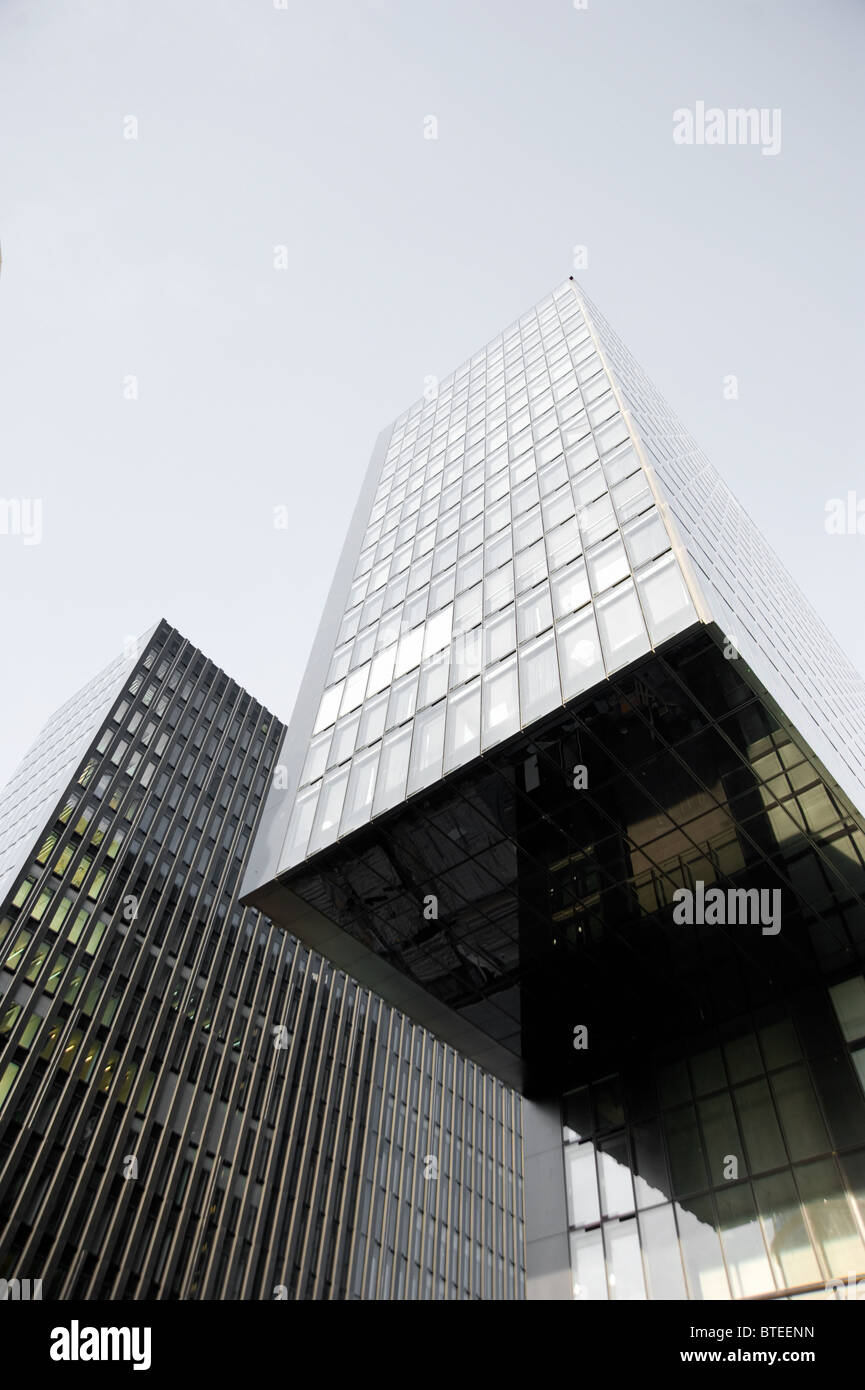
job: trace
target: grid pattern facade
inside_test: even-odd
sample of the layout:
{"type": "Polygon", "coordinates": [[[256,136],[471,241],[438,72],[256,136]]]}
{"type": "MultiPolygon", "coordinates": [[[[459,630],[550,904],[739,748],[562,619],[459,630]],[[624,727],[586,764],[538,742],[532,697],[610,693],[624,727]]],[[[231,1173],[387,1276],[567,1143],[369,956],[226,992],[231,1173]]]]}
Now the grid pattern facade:
{"type": "Polygon", "coordinates": [[[314,724],[278,868],[289,869],[460,767],[697,621],[697,611],[654,494],[571,284],[566,284],[506,330],[397,420],[391,432],[314,724]]]}
{"type": "MultiPolygon", "coordinates": [[[[0,1258],[3,1278],[41,1278],[49,1298],[515,1298],[523,1291],[519,1098],[237,900],[237,890],[285,732],[280,723],[166,623],[160,623],[118,688],[115,670],[104,682],[111,701],[23,861],[24,866],[0,905],[0,1258]]],[[[68,706],[42,736],[45,748],[63,750],[68,706]]],[[[25,766],[42,766],[38,751],[25,766]]]]}
{"type": "Polygon", "coordinates": [[[564,1096],[563,1128],[573,1294],[577,1300],[705,1299],[716,1300],[769,1297],[825,1297],[826,1285],[865,1268],[865,977],[858,974],[833,987],[820,1005],[788,1012],[775,1008],[734,1021],[699,1051],[609,1077],[564,1096]]]}
{"type": "Polygon", "coordinates": [[[37,833],[80,759],[81,754],[131,669],[130,658],[123,656],[113,662],[60,708],[24,758],[0,796],[0,897],[4,893],[29,850],[33,836],[37,833]]]}
{"type": "Polygon", "coordinates": [[[865,683],[728,487],[602,315],[584,294],[577,295],[629,412],[631,425],[647,452],[717,623],[806,737],[845,790],[862,806],[865,800],[865,683]]]}

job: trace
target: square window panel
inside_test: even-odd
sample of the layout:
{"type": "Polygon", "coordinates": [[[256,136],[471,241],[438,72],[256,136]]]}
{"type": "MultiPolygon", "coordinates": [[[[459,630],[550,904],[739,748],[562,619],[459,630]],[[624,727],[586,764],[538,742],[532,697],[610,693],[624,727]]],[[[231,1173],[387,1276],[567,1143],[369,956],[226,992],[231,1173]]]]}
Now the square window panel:
{"type": "Polygon", "coordinates": [[[577,508],[582,509],[607,494],[608,490],[606,479],[599,464],[585,471],[573,484],[573,493],[577,508]]]}
{"type": "Polygon", "coordinates": [[[451,694],[448,705],[444,758],[444,773],[465,763],[480,754],[481,714],[481,680],[474,680],[471,684],[451,694]]]}
{"type": "Polygon", "coordinates": [[[539,504],[540,497],[536,478],[532,477],[520,485],[514,487],[512,495],[512,509],[514,518],[524,515],[539,504]]]}
{"type": "Polygon", "coordinates": [[[545,535],[549,568],[551,572],[569,563],[581,553],[582,545],[579,528],[575,518],[571,518],[545,535]]]}
{"type": "Polygon", "coordinates": [[[438,542],[433,557],[433,573],[438,574],[448,569],[455,563],[457,556],[457,539],[455,535],[445,542],[438,542]]]}
{"type": "Polygon", "coordinates": [[[514,551],[521,551],[541,539],[543,535],[543,527],[540,509],[536,507],[515,522],[513,530],[513,543],[514,551]]]}
{"type": "MultiPolygon", "coordinates": [[[[337,640],[340,645],[353,639],[359,629],[361,610],[356,608],[353,613],[348,614],[342,621],[337,640]]],[[[381,610],[382,595],[364,607],[364,626],[371,622],[376,620],[381,610]],[[374,612],[373,617],[366,617],[367,611],[374,612]],[[378,612],[373,611],[378,603],[378,612]]]]}
{"type": "Polygon", "coordinates": [[[301,775],[300,786],[316,781],[324,772],[327,760],[327,756],[333,732],[329,729],[311,741],[301,775]]]}
{"type": "Polygon", "coordinates": [[[471,629],[481,622],[483,603],[483,591],[481,583],[458,595],[454,603],[453,618],[453,629],[454,633],[471,629]]]}
{"type": "Polygon", "coordinates": [[[424,626],[422,623],[412,631],[403,635],[399,643],[394,670],[394,680],[398,678],[419,665],[423,646],[424,632],[424,626]]]}
{"type": "Polygon", "coordinates": [[[486,576],[484,584],[484,617],[492,615],[513,602],[514,594],[514,566],[508,563],[493,573],[486,576]]]}
{"type": "Polygon", "coordinates": [[[458,594],[472,587],[483,578],[483,552],[479,550],[474,554],[461,559],[457,567],[457,575],[456,590],[458,594]]]}
{"type": "Polygon", "coordinates": [[[341,680],[337,685],[329,688],[323,694],[313,731],[313,736],[335,723],[342,698],[345,682],[341,680]]]}
{"type": "Polygon", "coordinates": [[[428,620],[425,626],[422,654],[425,660],[443,651],[449,646],[451,639],[453,608],[449,606],[441,610],[428,620]]]}
{"type": "Polygon", "coordinates": [[[670,537],[657,510],[653,508],[622,528],[624,538],[631,564],[635,569],[670,549],[670,537]]]}
{"type": "Polygon", "coordinates": [[[515,650],[516,644],[516,634],[514,609],[512,605],[484,625],[484,666],[491,666],[515,650]]]}
{"type": "Polygon", "coordinates": [[[572,479],[576,481],[585,470],[598,462],[598,452],[593,439],[589,434],[587,438],[569,450],[567,454],[568,471],[572,479]]]}
{"type": "Polygon", "coordinates": [[[432,574],[432,556],[430,555],[412,566],[409,575],[408,592],[412,593],[428,585],[432,574]]]}
{"type": "Polygon", "coordinates": [[[603,543],[590,549],[586,554],[586,561],[593,593],[597,594],[611,588],[631,573],[626,552],[620,536],[616,535],[603,543]]]}
{"type": "Polygon", "coordinates": [[[346,718],[341,719],[335,727],[327,761],[329,767],[337,766],[347,761],[352,755],[354,751],[360,719],[360,710],[346,718]]]}
{"type": "Polygon", "coordinates": [[[606,676],[594,611],[591,607],[583,612],[557,625],[556,634],[564,698],[567,700],[591,688],[606,676]]]}
{"type": "Polygon", "coordinates": [[[311,855],[336,840],[349,773],[348,768],[344,768],[325,776],[322,783],[312,832],[306,854],[311,855]]]}
{"type": "Polygon", "coordinates": [[[865,978],[858,974],[849,979],[830,987],[829,992],[845,1040],[852,1041],[865,1037],[865,978]]]}
{"type": "Polygon", "coordinates": [[[459,632],[454,637],[452,647],[452,655],[450,667],[450,682],[451,688],[458,686],[480,674],[483,657],[483,631],[480,625],[466,632],[459,632]]]}
{"type": "Polygon", "coordinates": [[[575,514],[575,507],[571,488],[567,484],[550,497],[543,500],[542,505],[545,531],[549,532],[575,514]]]}
{"type": "Polygon", "coordinates": [[[370,820],[372,811],[373,795],[381,746],[378,742],[371,748],[357,755],[351,767],[339,832],[344,835],[370,820]]]}
{"type": "Polygon", "coordinates": [[[370,745],[379,739],[384,731],[389,692],[385,691],[373,699],[368,700],[363,709],[358,734],[357,747],[364,747],[370,745]]]}
{"type": "Polygon", "coordinates": [[[429,612],[433,613],[453,600],[455,589],[456,573],[455,568],[451,567],[444,573],[439,575],[431,581],[429,593],[429,612]]]}
{"type": "Polygon", "coordinates": [[[651,649],[649,640],[633,581],[629,580],[598,599],[595,605],[598,625],[608,673],[619,669],[651,649]]]}
{"type": "Polygon", "coordinates": [[[512,558],[513,545],[510,531],[507,531],[487,544],[485,548],[485,562],[484,567],[487,574],[499,568],[512,558]]]}
{"type": "Polygon", "coordinates": [[[598,448],[602,456],[607,454],[630,438],[625,422],[620,415],[614,414],[619,408],[614,398],[608,397],[597,412],[592,418],[592,423],[598,448]],[[606,424],[601,426],[601,421],[610,416],[615,416],[606,424]]]}
{"type": "Polygon", "coordinates": [[[606,1222],[603,1227],[607,1258],[609,1296],[612,1301],[638,1301],[646,1298],[641,1252],[636,1220],[606,1222]]]}
{"type": "Polygon", "coordinates": [[[612,492],[613,500],[620,523],[624,523],[647,510],[655,501],[644,472],[640,469],[624,481],[613,487],[612,492]]]}
{"type": "Polygon", "coordinates": [[[582,607],[589,602],[591,596],[585,560],[578,558],[565,569],[558,572],[551,580],[552,600],[556,618],[562,618],[582,607]]]}
{"type": "Polygon", "coordinates": [[[425,619],[427,611],[428,599],[428,591],[424,590],[408,598],[402,610],[400,622],[401,629],[405,631],[413,629],[425,619]]]}
{"type": "Polygon", "coordinates": [[[385,613],[399,605],[405,600],[408,584],[408,574],[403,574],[389,584],[386,591],[383,609],[385,613]]]}
{"type": "Polygon", "coordinates": [[[331,685],[343,679],[348,670],[353,646],[349,643],[335,651],[328,674],[327,684],[331,685]]]}
{"type": "Polygon", "coordinates": [[[543,468],[538,477],[540,495],[545,499],[551,497],[568,482],[568,474],[564,458],[560,458],[559,460],[543,468]]]}
{"type": "Polygon", "coordinates": [[[547,566],[546,555],[543,541],[539,541],[515,557],[514,565],[516,589],[518,593],[532,587],[547,575],[547,566]]]}
{"type": "Polygon", "coordinates": [[[577,445],[590,436],[590,428],[587,415],[581,404],[579,393],[574,393],[560,407],[559,412],[562,423],[562,435],[570,472],[571,470],[571,456],[577,445]]]}
{"type": "Polygon", "coordinates": [[[617,531],[618,525],[609,494],[605,494],[596,501],[580,509],[578,517],[584,545],[586,549],[617,531]]]}
{"type": "Polygon", "coordinates": [[[399,680],[394,681],[391,687],[387,719],[387,727],[391,728],[403,724],[413,716],[415,710],[418,680],[418,675],[416,671],[399,680]]]}
{"type": "Polygon", "coordinates": [[[519,679],[522,722],[525,726],[562,704],[561,689],[554,636],[551,631],[544,637],[521,648],[519,655],[519,679]]]}
{"type": "Polygon", "coordinates": [[[372,814],[376,815],[394,806],[404,799],[412,731],[409,725],[386,735],[382,742],[381,755],[375,789],[372,814]]]}
{"type": "Polygon", "coordinates": [[[675,633],[697,621],[697,614],[675,556],[670,553],[653,562],[637,574],[636,580],[642,605],[647,618],[652,639],[656,645],[675,633]]]}
{"type": "Polygon", "coordinates": [[[627,447],[605,458],[603,466],[607,482],[610,487],[622,481],[639,468],[639,461],[633,448],[627,447]]]}
{"type": "Polygon", "coordinates": [[[450,650],[446,649],[425,661],[421,667],[418,694],[417,708],[421,709],[434,703],[447,693],[450,664],[450,650]]]}
{"type": "Polygon", "coordinates": [[[368,661],[372,656],[375,648],[376,628],[371,628],[360,634],[355,641],[352,651],[350,664],[352,668],[356,668],[368,661]]]}
{"type": "Polygon", "coordinates": [[[487,748],[499,742],[518,730],[520,726],[516,658],[510,658],[485,674],[483,678],[483,747],[487,748]]]}
{"type": "Polygon", "coordinates": [[[600,1220],[600,1210],[594,1146],[591,1142],[569,1146],[564,1153],[569,1222],[573,1228],[595,1223],[600,1220]]]}
{"type": "Polygon", "coordinates": [[[367,698],[380,692],[388,687],[392,680],[397,648],[396,642],[377,654],[371,664],[367,692],[367,698]]]}
{"type": "Polygon", "coordinates": [[[432,707],[417,714],[414,720],[412,746],[407,788],[407,796],[441,779],[445,729],[446,703],[443,699],[432,707]]]}
{"type": "Polygon", "coordinates": [[[543,583],[520,598],[517,607],[518,629],[520,643],[530,640],[551,627],[553,619],[549,587],[548,583],[543,583]]]}
{"type": "Polygon", "coordinates": [[[305,856],[320,792],[321,784],[317,782],[308,790],[300,793],[296,799],[280,859],[280,870],[293,866],[302,860],[305,856]]]}
{"type": "Polygon", "coordinates": [[[487,537],[493,536],[509,525],[511,517],[510,508],[510,501],[508,497],[504,497],[493,505],[487,507],[485,514],[485,533],[487,537]]]}
{"type": "Polygon", "coordinates": [[[597,1228],[572,1232],[569,1238],[573,1299],[581,1301],[603,1301],[608,1297],[605,1267],[602,1230],[597,1228]]]}

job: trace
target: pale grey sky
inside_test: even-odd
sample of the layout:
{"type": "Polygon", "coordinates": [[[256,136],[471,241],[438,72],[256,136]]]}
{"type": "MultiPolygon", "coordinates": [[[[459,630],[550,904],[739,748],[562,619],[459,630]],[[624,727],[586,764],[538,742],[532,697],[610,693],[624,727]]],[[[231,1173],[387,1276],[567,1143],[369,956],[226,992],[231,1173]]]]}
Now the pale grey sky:
{"type": "Polygon", "coordinates": [[[865,356],[862,265],[865,12],[858,0],[659,0],[591,0],[579,11],[570,0],[288,1],[284,10],[269,0],[2,0],[0,10],[0,498],[42,499],[43,540],[0,534],[0,599],[5,660],[0,705],[0,783],[53,709],[156,618],[164,615],[282,718],[288,717],[371,446],[379,430],[421,394],[426,374],[444,375],[571,273],[574,244],[589,249],[580,281],[710,456],[861,671],[865,666],[865,535],[826,535],[825,502],[865,488],[858,424],[865,356]],[[674,144],[673,110],[705,106],[781,108],[782,145],[774,157],[755,147],[674,144]],[[292,506],[290,529],[273,529],[274,506],[292,506]],[[289,269],[274,270],[274,246],[288,247],[289,269]],[[739,400],[724,399],[726,375],[738,377],[739,400]],[[438,140],[423,139],[426,116],[438,118],[438,140]],[[123,398],[127,377],[138,377],[138,400],[123,398]]]}

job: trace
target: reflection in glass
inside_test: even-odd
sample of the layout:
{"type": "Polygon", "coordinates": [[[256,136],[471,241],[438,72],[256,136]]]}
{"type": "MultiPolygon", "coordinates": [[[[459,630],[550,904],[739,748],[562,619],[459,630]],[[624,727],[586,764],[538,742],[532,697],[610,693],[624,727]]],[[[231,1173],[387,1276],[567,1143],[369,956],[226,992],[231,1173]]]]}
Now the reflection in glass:
{"type": "Polygon", "coordinates": [[[564,698],[569,699],[585,690],[589,689],[604,678],[604,669],[594,612],[590,607],[584,613],[560,623],[556,631],[564,698]]]}
{"type": "Polygon", "coordinates": [[[594,1146],[589,1142],[568,1147],[565,1152],[566,1181],[569,1207],[569,1225],[574,1226],[588,1225],[598,1221],[600,1217],[595,1165],[594,1146]]]}
{"type": "Polygon", "coordinates": [[[376,744],[371,749],[358,755],[352,765],[340,829],[340,833],[344,834],[368,820],[373,802],[373,792],[380,751],[380,744],[376,744]]]}
{"type": "Polygon", "coordinates": [[[592,1131],[591,1110],[588,1087],[584,1087],[565,1096],[563,1106],[564,1118],[563,1123],[565,1140],[585,1139],[592,1131]]]}
{"type": "Polygon", "coordinates": [[[521,715],[523,725],[528,724],[550,710],[561,704],[561,692],[555,642],[552,633],[520,649],[519,663],[521,715]]]}
{"type": "Polygon", "coordinates": [[[596,605],[597,619],[608,673],[617,670],[648,650],[650,645],[633,582],[629,580],[598,599],[596,605]]]}
{"type": "Polygon", "coordinates": [[[501,740],[519,729],[519,706],[517,686],[517,671],[515,658],[511,658],[485,673],[483,680],[483,746],[486,747],[501,740]]]}
{"type": "Polygon", "coordinates": [[[626,1215],[634,1210],[634,1201],[632,1176],[628,1161],[627,1139],[623,1135],[601,1141],[598,1146],[598,1171],[602,1213],[605,1217],[626,1215]]]}
{"type": "Polygon", "coordinates": [[[799,1065],[774,1074],[771,1081],[789,1152],[794,1161],[828,1151],[830,1145],[809,1077],[804,1066],[799,1065]]]}
{"type": "Polygon", "coordinates": [[[638,1218],[643,1250],[648,1296],[652,1300],[683,1300],[687,1298],[687,1293],[672,1205],[668,1204],[640,1214],[638,1218]]]}
{"type": "Polygon", "coordinates": [[[636,1220],[632,1220],[608,1223],[603,1227],[607,1254],[609,1296],[611,1300],[622,1301],[644,1300],[646,1296],[636,1220]]]}
{"type": "Polygon", "coordinates": [[[656,1119],[633,1125],[632,1132],[632,1141],[634,1153],[634,1186],[638,1207],[643,1208],[668,1200],[670,1193],[669,1179],[667,1175],[660,1126],[656,1119]]]}
{"type": "Polygon", "coordinates": [[[441,778],[444,740],[446,707],[445,700],[420,713],[415,718],[410,766],[407,787],[407,796],[441,778]]]}
{"type": "Polygon", "coordinates": [[[698,1109],[705,1145],[705,1150],[712,1186],[718,1186],[737,1174],[742,1161],[741,1145],[730,1096],[725,1092],[699,1102],[698,1109]],[[730,1163],[731,1158],[736,1160],[735,1167],[730,1163]]]}
{"type": "Polygon", "coordinates": [[[581,1300],[607,1300],[607,1295],[602,1234],[600,1228],[590,1231],[572,1232],[570,1237],[571,1265],[574,1298],[581,1300]]]}
{"type": "Polygon", "coordinates": [[[677,1203],[676,1213],[687,1280],[691,1299],[727,1300],[730,1296],[718,1235],[715,1228],[711,1199],[707,1196],[689,1201],[686,1209],[677,1203]]]}
{"type": "Polygon", "coordinates": [[[377,814],[394,805],[404,797],[411,738],[411,726],[396,730],[385,736],[382,745],[382,751],[372,813],[377,814]]]}
{"type": "Polygon", "coordinates": [[[674,1190],[677,1195],[698,1191],[708,1186],[694,1107],[689,1105],[666,1113],[664,1119],[674,1190]]]}
{"type": "Polygon", "coordinates": [[[767,1082],[762,1079],[733,1088],[742,1129],[750,1174],[782,1166],[788,1161],[777,1122],[767,1082]]]}
{"type": "Polygon", "coordinates": [[[446,772],[478,755],[480,751],[481,707],[481,680],[476,680],[453,694],[449,700],[444,755],[444,771],[446,772]]]}
{"type": "Polygon", "coordinates": [[[806,1213],[818,1250],[822,1256],[829,1274],[836,1277],[845,1276],[851,1271],[861,1272],[865,1267],[865,1247],[843,1188],[833,1159],[827,1159],[795,1168],[795,1175],[806,1213]]]}
{"type": "Polygon", "coordinates": [[[771,1263],[779,1286],[793,1287],[811,1282],[820,1278],[820,1269],[803,1220],[800,1205],[791,1173],[786,1171],[757,1181],[753,1186],[771,1263]]]}
{"type": "Polygon", "coordinates": [[[686,586],[676,557],[670,553],[650,565],[636,576],[640,597],[654,644],[658,644],[688,624],[697,621],[697,614],[686,586]]]}
{"type": "Polygon", "coordinates": [[[770,1291],[775,1287],[750,1188],[747,1183],[721,1188],[716,1195],[720,1227],[728,1273],[734,1298],[745,1297],[770,1291]]]}
{"type": "Polygon", "coordinates": [[[307,853],[311,854],[336,839],[348,777],[348,769],[344,768],[325,776],[322,782],[318,806],[307,853]]]}

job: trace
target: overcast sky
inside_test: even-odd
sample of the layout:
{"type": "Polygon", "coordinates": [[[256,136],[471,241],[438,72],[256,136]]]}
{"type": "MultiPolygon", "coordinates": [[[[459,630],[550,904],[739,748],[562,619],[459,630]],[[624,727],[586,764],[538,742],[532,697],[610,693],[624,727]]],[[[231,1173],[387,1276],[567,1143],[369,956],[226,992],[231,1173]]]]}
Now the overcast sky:
{"type": "Polygon", "coordinates": [[[0,498],[42,501],[42,541],[0,533],[3,671],[0,699],[0,783],[53,710],[137,634],[164,615],[284,720],[289,715],[366,462],[377,432],[422,393],[425,375],[445,375],[573,271],[574,245],[588,248],[578,278],[712,459],[860,670],[865,668],[865,535],[826,535],[826,502],[865,489],[860,422],[863,377],[863,167],[865,8],[858,0],[589,0],[585,10],[566,0],[331,0],[320,2],[253,0],[0,0],[0,498]],[[781,147],[675,144],[674,110],[704,105],[781,110],[781,147]],[[290,506],[290,528],[274,530],[274,507],[290,506]],[[738,378],[738,400],[725,399],[724,377],[738,378]]]}

